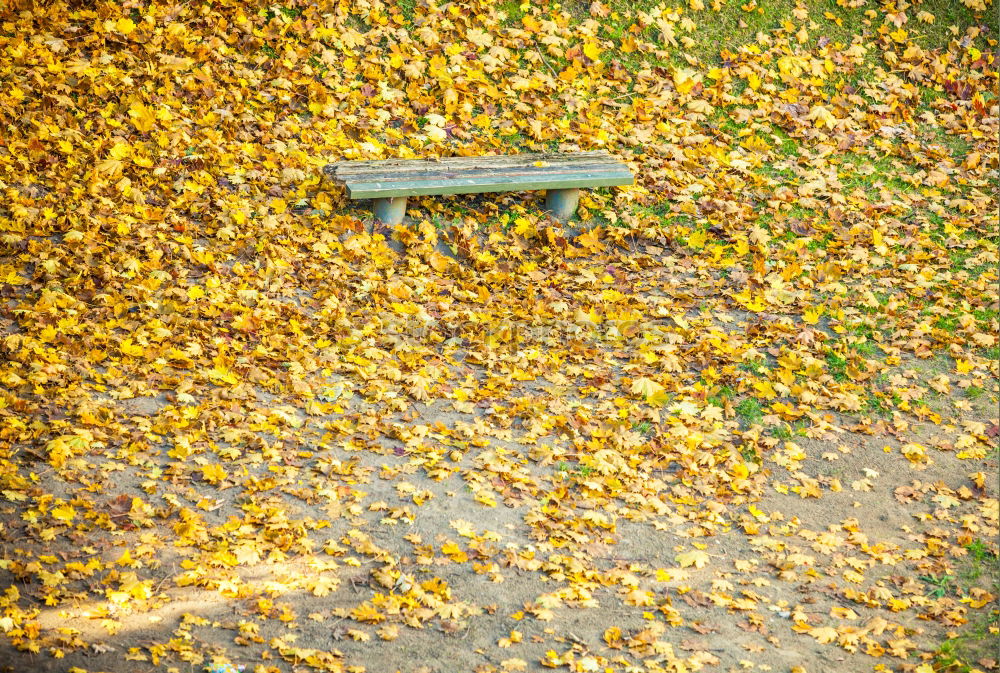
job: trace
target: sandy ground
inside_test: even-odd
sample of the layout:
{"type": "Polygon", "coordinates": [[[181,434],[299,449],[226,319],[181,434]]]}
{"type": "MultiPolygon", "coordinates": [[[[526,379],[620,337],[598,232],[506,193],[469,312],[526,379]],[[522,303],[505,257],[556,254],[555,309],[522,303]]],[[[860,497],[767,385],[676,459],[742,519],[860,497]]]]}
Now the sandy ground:
{"type": "MultiPolygon", "coordinates": [[[[458,325],[435,367],[441,386],[402,405],[373,385],[351,377],[334,355],[306,379],[321,395],[309,405],[261,384],[193,392],[227,424],[205,425],[192,455],[177,454],[186,405],[162,393],[123,396],[95,392],[92,401],[135,432],[164,442],[138,454],[96,452],[67,477],[38,462],[39,481],[50,494],[107,515],[114,524],[87,532],[65,530],[48,546],[24,535],[23,510],[7,507],[3,542],[7,582],[18,590],[17,606],[34,605],[38,614],[17,626],[38,637],[0,649],[0,672],[194,672],[222,662],[260,673],[311,671],[413,672],[561,670],[582,671],[915,671],[948,636],[977,624],[995,603],[988,577],[969,573],[968,546],[978,540],[995,553],[997,511],[996,390],[969,402],[958,391],[929,397],[939,424],[906,414],[863,419],[860,413],[819,412],[781,438],[763,431],[781,420],[767,415],[751,428],[729,408],[701,406],[686,422],[666,422],[674,407],[655,408],[620,400],[636,351],[609,332],[583,329],[571,320],[516,322],[500,307],[489,308],[501,315],[480,338],[529,371],[542,349],[564,346],[574,359],[535,376],[503,376],[465,339],[476,324],[458,325]],[[19,559],[45,558],[75,590],[54,607],[44,605],[44,573],[15,565],[19,559]],[[658,423],[607,423],[625,406],[658,423]],[[696,451],[689,426],[724,438],[696,451]],[[205,477],[211,464],[221,464],[225,478],[205,477]]],[[[706,281],[675,261],[635,273],[637,301],[689,317],[690,331],[656,318],[665,345],[700,343],[711,328],[737,342],[763,330],[758,316],[697,309],[706,281]]],[[[884,373],[924,385],[950,364],[944,358],[904,361],[884,373]]],[[[407,357],[406,337],[425,338],[420,326],[403,322],[381,335],[380,347],[407,357]]],[[[982,670],[997,665],[983,652],[982,670]]]]}
{"type": "MultiPolygon", "coordinates": [[[[891,600],[926,597],[928,587],[915,576],[951,567],[952,559],[925,555],[928,539],[954,544],[962,521],[981,538],[996,534],[996,452],[982,461],[957,460],[954,450],[930,449],[930,463],[919,471],[901,454],[896,436],[840,432],[827,439],[794,438],[803,459],[780,466],[773,459],[798,452],[778,442],[754,476],[761,496],[728,508],[702,497],[636,521],[610,511],[605,528],[583,532],[576,555],[552,561],[560,550],[536,534],[539,505],[561,471],[554,462],[533,460],[527,447],[485,423],[483,409],[461,414],[439,402],[418,407],[399,428],[445,425],[483,445],[441,461],[448,476],[431,479],[424,454],[408,455],[402,442],[383,436],[354,451],[331,447],[304,463],[354,494],[345,509],[279,492],[267,497],[290,522],[335,519],[311,538],[333,542],[332,555],[292,553],[282,561],[264,559],[222,573],[263,589],[248,598],[174,586],[184,555],[168,547],[158,550],[157,592],[141,609],[120,611],[111,624],[95,617],[86,602],[76,609],[42,610],[38,622],[45,629],[73,628],[90,649],[60,658],[2,649],[5,671],[159,671],[149,648],[181,637],[203,653],[219,652],[250,670],[313,671],[294,649],[341,653],[343,664],[378,671],[542,670],[542,660],[567,662],[572,670],[644,665],[649,670],[871,671],[879,663],[899,671],[920,661],[891,655],[934,646],[951,629],[910,609],[884,609],[891,600]],[[357,605],[433,577],[448,586],[441,596],[456,607],[452,618],[391,625],[361,623],[347,615],[357,605]],[[490,507],[473,499],[476,476],[500,449],[510,471],[521,471],[525,490],[515,492],[493,483],[501,501],[490,507]],[[468,541],[457,532],[464,527],[487,537],[481,563],[455,561],[440,552],[443,541],[468,541]],[[545,600],[568,586],[573,569],[590,589],[573,601],[545,600]],[[696,543],[704,547],[706,566],[679,568],[675,557],[696,543]],[[721,517],[715,530],[700,529],[691,509],[715,505],[721,517]],[[984,492],[968,476],[979,469],[990,475],[984,492]],[[311,587],[316,576],[329,579],[329,594],[311,587]],[[336,466],[354,461],[349,477],[337,479],[336,466]],[[789,490],[804,485],[817,488],[808,498],[789,490]],[[798,632],[830,626],[841,632],[798,632]],[[326,560],[337,562],[335,569],[321,570],[326,560]]],[[[948,429],[923,423],[905,431],[931,445],[948,441],[948,429]]],[[[207,524],[222,525],[238,505],[221,492],[218,507],[203,513],[207,524]]],[[[104,559],[117,559],[141,531],[108,540],[99,552],[104,559]]],[[[548,387],[533,383],[509,394],[546,405],[552,397],[548,387]]],[[[201,671],[206,664],[188,662],[166,649],[167,670],[201,671]]],[[[123,403],[136,416],[157,414],[155,398],[123,403]]],[[[686,475],[666,471],[654,487],[662,492],[681,484],[686,475]]],[[[993,423],[984,404],[966,415],[993,423]]],[[[963,608],[952,596],[933,609],[963,608]]],[[[125,486],[132,477],[126,471],[113,477],[125,486]]]]}

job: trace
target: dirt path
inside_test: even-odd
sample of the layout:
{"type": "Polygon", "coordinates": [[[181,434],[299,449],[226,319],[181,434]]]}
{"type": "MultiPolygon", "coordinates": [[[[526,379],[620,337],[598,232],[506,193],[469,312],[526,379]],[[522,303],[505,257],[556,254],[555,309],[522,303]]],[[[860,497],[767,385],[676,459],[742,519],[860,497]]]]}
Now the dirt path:
{"type": "MultiPolygon", "coordinates": [[[[647,419],[621,426],[605,422],[624,406],[613,394],[631,354],[592,333],[575,347],[595,364],[585,373],[573,365],[524,381],[494,373],[454,349],[441,367],[450,388],[399,413],[365,399],[356,379],[332,374],[309,382],[327,406],[301,408],[259,389],[238,407],[252,433],[211,435],[211,451],[229,460],[177,459],[178,442],[133,461],[83,470],[75,483],[42,475],[54,496],[78,503],[95,482],[120,495],[104,501],[115,530],[76,536],[82,556],[57,544],[48,563],[74,559],[60,571],[81,583],[80,600],[52,609],[41,605],[30,623],[48,639],[40,654],[2,649],[7,671],[202,671],[214,658],[257,671],[353,670],[414,672],[543,670],[826,671],[914,670],[946,637],[995,603],[987,575],[972,577],[966,564],[969,547],[997,537],[996,420],[987,397],[963,410],[956,425],[880,420],[852,428],[851,415],[827,415],[785,437],[765,436],[722,407],[646,409],[647,419]],[[716,433],[703,451],[690,437],[691,425],[716,433]],[[87,559],[98,559],[105,572],[87,577],[87,559]],[[691,420],[708,413],[718,418],[704,427],[691,420]],[[205,466],[222,465],[219,479],[205,466]]],[[[149,432],[184,409],[160,396],[105,403],[149,432]]],[[[521,330],[518,356],[525,359],[553,334],[521,330]]],[[[576,322],[559,326],[560,339],[579,333],[576,322]]],[[[24,558],[48,559],[36,544],[28,546],[24,558]]],[[[733,337],[751,326],[737,319],[728,324],[733,337]]],[[[26,594],[38,596],[38,584],[21,584],[26,594]]]]}

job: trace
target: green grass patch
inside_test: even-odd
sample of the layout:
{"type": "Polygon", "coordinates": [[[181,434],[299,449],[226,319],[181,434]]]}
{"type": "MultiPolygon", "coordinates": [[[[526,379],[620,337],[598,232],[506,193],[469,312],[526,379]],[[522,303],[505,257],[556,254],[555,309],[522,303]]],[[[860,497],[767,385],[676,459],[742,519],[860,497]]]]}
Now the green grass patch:
{"type": "Polygon", "coordinates": [[[293,20],[302,14],[300,9],[292,7],[287,7],[274,5],[264,10],[261,10],[261,14],[269,21],[277,17],[282,17],[286,19],[293,20]]]}
{"type": "MultiPolygon", "coordinates": [[[[994,601],[986,610],[970,611],[969,622],[961,628],[956,636],[949,638],[938,647],[935,658],[935,670],[944,673],[971,673],[981,659],[995,657],[998,638],[1000,634],[1000,612],[994,601]]],[[[1000,560],[995,552],[984,541],[977,539],[964,546],[969,555],[961,560],[955,576],[945,576],[940,578],[920,579],[932,586],[932,595],[951,589],[957,596],[968,595],[973,587],[996,594],[1000,591],[1000,560]]]]}
{"type": "Polygon", "coordinates": [[[520,26],[524,13],[520,8],[521,2],[514,0],[500,3],[499,9],[505,16],[503,23],[507,26],[520,26]]]}
{"type": "Polygon", "coordinates": [[[846,371],[847,365],[847,359],[833,352],[828,352],[825,358],[829,372],[835,381],[842,382],[847,380],[847,375],[846,371]]]}
{"type": "Polygon", "coordinates": [[[740,449],[740,453],[744,460],[748,462],[759,464],[763,461],[758,451],[756,446],[742,446],[740,449]]]}
{"type": "Polygon", "coordinates": [[[642,421],[637,423],[633,424],[632,431],[640,434],[647,437],[651,436],[654,432],[653,426],[650,421],[642,421]]]}
{"type": "Polygon", "coordinates": [[[937,125],[932,125],[922,124],[920,127],[924,133],[930,135],[939,144],[946,148],[953,159],[961,162],[971,150],[973,146],[971,142],[965,137],[957,134],[937,125]]]}
{"type": "Polygon", "coordinates": [[[764,416],[762,407],[756,398],[744,398],[735,408],[736,414],[747,427],[760,423],[764,416]]]}
{"type": "Polygon", "coordinates": [[[884,394],[871,392],[865,398],[864,410],[871,416],[890,417],[892,413],[892,404],[885,398],[884,394]]]}
{"type": "Polygon", "coordinates": [[[957,317],[948,315],[950,316],[940,316],[933,324],[934,327],[953,334],[959,327],[959,321],[957,317]]]}
{"type": "Polygon", "coordinates": [[[757,375],[763,374],[767,372],[767,367],[762,359],[755,359],[753,360],[745,360],[739,365],[739,369],[757,375]]]}
{"type": "Polygon", "coordinates": [[[985,393],[984,389],[978,386],[969,386],[965,391],[966,397],[970,400],[975,400],[981,397],[985,393]]]}
{"type": "Polygon", "coordinates": [[[833,233],[826,233],[821,237],[812,239],[806,246],[809,251],[815,251],[821,249],[826,250],[834,238],[833,233]]]}
{"type": "Polygon", "coordinates": [[[735,391],[728,386],[722,386],[714,395],[710,395],[707,399],[708,403],[721,408],[725,408],[725,401],[733,399],[735,396],[735,391]]]}
{"type": "Polygon", "coordinates": [[[777,149],[786,156],[793,157],[798,157],[800,153],[799,141],[791,136],[783,129],[779,127],[772,127],[771,134],[779,139],[781,144],[777,149]]]}
{"type": "MultiPolygon", "coordinates": [[[[694,11],[684,6],[682,16],[696,24],[692,31],[686,31],[677,23],[673,25],[676,46],[663,43],[661,33],[655,23],[645,27],[636,38],[652,42],[670,54],[670,61],[680,67],[687,67],[689,59],[695,59],[708,66],[723,64],[746,48],[766,49],[757,36],[786,39],[796,46],[799,29],[806,30],[805,48],[813,48],[821,40],[835,49],[838,44],[846,46],[857,40],[869,47],[867,62],[858,67],[846,83],[843,78],[829,78],[830,94],[841,93],[845,84],[851,84],[861,93],[864,78],[870,79],[876,65],[881,65],[880,51],[871,47],[872,35],[879,25],[881,16],[873,20],[865,14],[869,6],[849,7],[844,0],[811,0],[801,3],[791,0],[723,0],[713,10],[713,2],[707,0],[703,9],[694,11]],[[804,21],[794,15],[794,11],[800,3],[807,11],[804,21]]],[[[953,37],[949,27],[956,24],[963,35],[966,27],[983,23],[988,17],[978,16],[954,0],[924,0],[910,14],[925,8],[936,16],[934,23],[929,25],[912,21],[905,27],[924,48],[945,47],[953,37]]],[[[602,37],[619,41],[636,25],[639,12],[650,13],[658,8],[669,10],[677,6],[655,0],[606,0],[610,15],[599,18],[602,37]]],[[[590,0],[569,0],[560,7],[578,21],[590,17],[590,0]]],[[[499,9],[506,15],[505,25],[520,25],[524,13],[518,0],[500,3],[499,9]]],[[[735,78],[730,93],[741,96],[746,86],[746,78],[735,78]]],[[[616,55],[621,61],[642,59],[651,64],[653,54],[616,55]]]]}
{"type": "MultiPolygon", "coordinates": [[[[684,51],[708,64],[717,64],[723,61],[721,45],[734,54],[743,46],[759,45],[757,37],[759,33],[771,35],[784,26],[791,16],[796,4],[793,0],[769,0],[765,2],[729,0],[716,12],[708,8],[712,3],[706,3],[706,10],[688,13],[697,26],[695,33],[695,44],[684,51]]],[[[826,11],[836,16],[837,4],[834,0],[810,2],[810,18],[822,26],[822,30],[811,32],[810,43],[823,36],[849,44],[852,34],[861,26],[841,17],[841,27],[826,18],[826,11]]],[[[849,14],[861,18],[861,13],[855,12],[849,14]]],[[[797,28],[800,22],[794,21],[797,28]]]]}
{"type": "Polygon", "coordinates": [[[860,305],[859,307],[861,311],[867,315],[879,315],[883,313],[883,308],[888,304],[890,296],[888,293],[882,292],[872,292],[878,304],[877,308],[865,305],[860,305]]]}
{"type": "Polygon", "coordinates": [[[926,596],[937,599],[948,595],[954,592],[954,583],[955,577],[951,575],[922,575],[917,578],[926,584],[926,596]]]}
{"type": "Polygon", "coordinates": [[[803,421],[797,421],[791,424],[783,423],[768,427],[767,432],[772,436],[779,439],[788,440],[798,436],[806,436],[807,423],[803,421]]]}
{"type": "MultiPolygon", "coordinates": [[[[912,21],[906,26],[911,38],[925,48],[937,48],[944,47],[952,40],[960,40],[969,27],[976,26],[989,19],[986,15],[980,15],[957,0],[917,0],[911,10],[914,18],[919,11],[926,11],[934,16],[934,22],[930,24],[912,21]],[[952,25],[958,29],[957,35],[951,31],[952,25]]],[[[987,10],[995,16],[995,6],[987,10]]]]}
{"type": "Polygon", "coordinates": [[[964,582],[971,585],[985,575],[989,575],[990,570],[997,571],[999,558],[982,540],[977,539],[964,546],[969,553],[969,564],[959,572],[959,576],[964,582]]]}
{"type": "Polygon", "coordinates": [[[415,0],[398,0],[395,4],[404,18],[408,23],[412,23],[415,16],[415,0]]]}

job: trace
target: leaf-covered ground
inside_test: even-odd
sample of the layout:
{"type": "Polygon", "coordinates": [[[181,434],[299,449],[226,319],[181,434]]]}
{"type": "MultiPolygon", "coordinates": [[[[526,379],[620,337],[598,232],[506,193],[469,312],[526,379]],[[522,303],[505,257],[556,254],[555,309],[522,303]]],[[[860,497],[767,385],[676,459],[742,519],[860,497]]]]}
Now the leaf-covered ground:
{"type": "Polygon", "coordinates": [[[819,0],[553,3],[328,1],[14,2],[0,13],[0,671],[31,671],[291,671],[900,671],[920,673],[996,670],[998,489],[998,127],[996,6],[987,0],[819,0]],[[537,193],[413,199],[406,223],[389,231],[320,177],[332,160],[607,148],[632,166],[635,187],[586,193],[576,221],[563,227],[543,214],[537,193]]]}

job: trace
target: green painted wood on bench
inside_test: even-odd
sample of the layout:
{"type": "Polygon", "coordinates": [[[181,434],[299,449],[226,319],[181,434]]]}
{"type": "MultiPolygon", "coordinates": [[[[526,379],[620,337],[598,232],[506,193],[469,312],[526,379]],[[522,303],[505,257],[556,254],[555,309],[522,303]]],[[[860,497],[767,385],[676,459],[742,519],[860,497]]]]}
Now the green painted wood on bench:
{"type": "Polygon", "coordinates": [[[610,156],[605,150],[570,153],[539,153],[508,155],[416,159],[397,159],[362,161],[342,161],[326,165],[323,171],[333,178],[369,173],[392,174],[410,171],[433,171],[457,169],[473,169],[478,168],[493,169],[532,166],[539,161],[551,167],[568,167],[583,163],[593,163],[615,165],[622,163],[610,156]]]}
{"type": "Polygon", "coordinates": [[[390,170],[339,172],[335,174],[335,179],[346,184],[374,181],[383,182],[398,182],[428,180],[438,180],[468,177],[500,176],[511,177],[524,177],[529,180],[532,176],[547,175],[555,173],[575,174],[591,172],[628,172],[627,166],[614,162],[579,162],[581,163],[555,165],[549,164],[538,166],[533,165],[521,166],[443,166],[439,167],[425,166],[418,170],[390,170]]]}
{"type": "Polygon", "coordinates": [[[373,161],[342,161],[325,166],[324,173],[345,186],[349,199],[375,198],[376,217],[387,223],[394,224],[402,220],[407,196],[437,195],[513,191],[546,190],[548,206],[558,218],[567,218],[576,210],[580,188],[632,185],[633,177],[627,165],[601,150],[568,154],[552,153],[425,159],[396,159],[373,161]]]}
{"type": "Polygon", "coordinates": [[[634,180],[626,168],[606,171],[588,171],[577,173],[542,173],[526,176],[506,176],[502,174],[478,177],[440,177],[398,181],[348,182],[347,187],[349,197],[353,199],[419,195],[437,195],[513,191],[522,191],[629,185],[634,180]]]}

